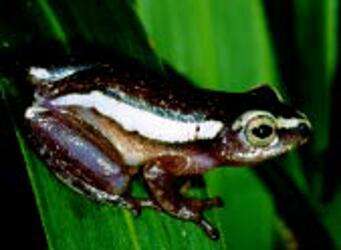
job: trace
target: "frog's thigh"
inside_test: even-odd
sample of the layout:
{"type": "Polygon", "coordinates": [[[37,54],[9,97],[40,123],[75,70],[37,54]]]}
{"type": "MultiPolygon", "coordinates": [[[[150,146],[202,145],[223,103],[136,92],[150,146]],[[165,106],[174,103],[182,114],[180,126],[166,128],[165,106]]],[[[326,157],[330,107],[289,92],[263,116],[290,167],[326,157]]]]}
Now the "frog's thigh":
{"type": "Polygon", "coordinates": [[[118,154],[115,149],[106,139],[99,135],[90,127],[80,123],[72,114],[62,113],[58,110],[48,111],[35,113],[30,120],[30,124],[32,132],[31,138],[38,152],[46,161],[50,169],[55,173],[65,182],[73,188],[91,196],[99,200],[112,200],[118,197],[125,192],[129,184],[130,176],[128,168],[124,167],[118,154]]]}

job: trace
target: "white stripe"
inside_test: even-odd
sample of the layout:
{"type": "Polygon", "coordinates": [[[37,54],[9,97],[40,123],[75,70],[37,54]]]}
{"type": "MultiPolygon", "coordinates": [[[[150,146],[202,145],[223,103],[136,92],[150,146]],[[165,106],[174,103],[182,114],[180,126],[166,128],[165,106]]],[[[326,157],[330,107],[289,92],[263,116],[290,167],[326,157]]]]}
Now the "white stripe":
{"type": "Polygon", "coordinates": [[[53,105],[61,106],[76,105],[95,109],[102,114],[118,122],[122,127],[128,131],[137,131],[139,134],[148,138],[166,142],[183,142],[194,141],[198,139],[212,139],[220,132],[223,127],[223,122],[213,120],[194,122],[188,122],[172,120],[144,110],[136,108],[125,103],[121,102],[98,91],[93,91],[87,94],[71,94],[57,98],[52,101],[53,105]]]}
{"type": "Polygon", "coordinates": [[[300,125],[299,124],[303,123],[305,124],[310,128],[312,127],[310,123],[307,119],[299,118],[287,118],[279,117],[277,120],[277,126],[278,128],[289,129],[296,128],[300,125]]]}
{"type": "Polygon", "coordinates": [[[25,118],[31,120],[35,117],[36,114],[42,113],[48,111],[47,109],[39,106],[30,106],[32,107],[27,108],[25,112],[25,118]]]}
{"type": "Polygon", "coordinates": [[[72,75],[80,71],[88,68],[88,66],[82,66],[74,67],[70,66],[70,67],[59,68],[53,69],[49,69],[37,67],[31,67],[29,70],[29,75],[35,79],[37,80],[56,81],[57,81],[72,75]]]}
{"type": "MultiPolygon", "coordinates": [[[[264,111],[252,110],[254,111],[249,111],[245,113],[240,117],[236,120],[232,126],[232,129],[236,131],[242,128],[245,128],[248,122],[255,117],[259,117],[264,116],[271,117],[276,123],[277,128],[281,129],[292,129],[296,128],[302,123],[306,124],[310,129],[312,126],[308,119],[302,118],[297,118],[293,117],[291,118],[287,118],[281,117],[275,118],[271,113],[264,111]]],[[[303,116],[301,113],[300,114],[303,116]]]]}

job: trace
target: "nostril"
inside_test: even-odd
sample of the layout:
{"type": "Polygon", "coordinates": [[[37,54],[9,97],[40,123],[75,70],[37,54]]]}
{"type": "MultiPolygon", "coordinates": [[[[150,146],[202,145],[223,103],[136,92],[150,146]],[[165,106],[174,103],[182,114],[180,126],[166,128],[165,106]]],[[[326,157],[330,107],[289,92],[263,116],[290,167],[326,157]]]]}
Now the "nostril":
{"type": "Polygon", "coordinates": [[[298,127],[298,130],[300,134],[304,137],[310,137],[311,135],[311,130],[309,126],[305,123],[300,123],[298,127]]]}

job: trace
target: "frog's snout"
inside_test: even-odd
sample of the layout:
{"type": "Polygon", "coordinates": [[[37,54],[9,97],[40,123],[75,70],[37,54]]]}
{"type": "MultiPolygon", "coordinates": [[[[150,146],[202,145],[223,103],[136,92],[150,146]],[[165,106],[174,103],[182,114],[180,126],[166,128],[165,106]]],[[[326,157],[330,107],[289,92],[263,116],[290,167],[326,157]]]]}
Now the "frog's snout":
{"type": "Polygon", "coordinates": [[[310,125],[304,122],[302,122],[298,125],[297,129],[298,133],[305,139],[309,139],[312,135],[312,130],[311,126],[308,126],[310,125]]]}

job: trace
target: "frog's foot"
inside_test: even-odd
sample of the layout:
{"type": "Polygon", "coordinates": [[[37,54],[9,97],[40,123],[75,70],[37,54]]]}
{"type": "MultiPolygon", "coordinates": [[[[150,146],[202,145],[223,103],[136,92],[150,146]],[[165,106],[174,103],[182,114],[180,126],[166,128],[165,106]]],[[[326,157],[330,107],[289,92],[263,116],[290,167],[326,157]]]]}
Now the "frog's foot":
{"type": "Polygon", "coordinates": [[[191,199],[185,200],[187,206],[191,207],[192,209],[200,211],[215,207],[221,207],[223,206],[223,202],[222,201],[219,197],[214,197],[216,198],[204,199],[203,200],[191,199]]]}
{"type": "Polygon", "coordinates": [[[154,201],[150,199],[140,199],[131,197],[127,195],[126,195],[118,198],[118,199],[114,202],[119,204],[119,206],[123,207],[131,211],[134,216],[139,216],[143,207],[154,208],[152,209],[159,210],[160,212],[161,209],[159,205],[154,201]]]}
{"type": "Polygon", "coordinates": [[[144,178],[155,201],[162,209],[164,211],[178,218],[191,221],[195,223],[204,230],[207,235],[212,239],[218,239],[219,235],[218,231],[203,217],[202,212],[207,209],[213,206],[221,206],[221,201],[217,198],[203,200],[187,199],[181,195],[180,191],[177,188],[176,181],[176,177],[156,164],[149,164],[144,167],[143,172],[144,178]]]}
{"type": "MultiPolygon", "coordinates": [[[[222,207],[223,205],[223,203],[220,197],[213,197],[215,198],[203,199],[204,200],[191,199],[187,200],[189,206],[193,206],[191,207],[196,208],[199,210],[203,210],[215,207],[222,207]]],[[[188,180],[184,182],[184,184],[180,187],[179,191],[181,195],[185,195],[189,190],[192,185],[192,181],[190,180],[188,180]]],[[[200,179],[200,181],[204,181],[202,180],[200,179]]]]}

